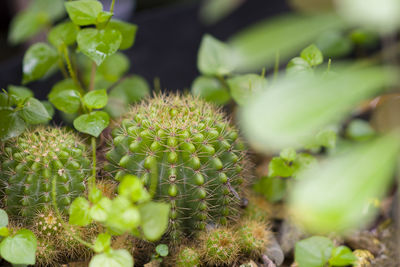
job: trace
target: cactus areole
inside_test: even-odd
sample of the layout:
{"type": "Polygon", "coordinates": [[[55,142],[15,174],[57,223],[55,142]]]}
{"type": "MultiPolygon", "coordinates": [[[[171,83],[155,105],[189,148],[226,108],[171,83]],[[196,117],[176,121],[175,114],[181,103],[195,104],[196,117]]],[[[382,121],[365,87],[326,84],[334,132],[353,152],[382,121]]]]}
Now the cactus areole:
{"type": "Polygon", "coordinates": [[[91,162],[88,157],[88,152],[85,145],[77,135],[62,128],[38,127],[32,130],[27,131],[18,137],[10,140],[0,145],[0,179],[2,191],[3,204],[8,213],[12,215],[19,215],[28,219],[47,206],[50,206],[52,201],[52,183],[55,176],[57,177],[56,192],[58,208],[62,211],[66,211],[73,199],[85,192],[85,181],[89,174],[91,162]]]}
{"type": "Polygon", "coordinates": [[[237,217],[245,174],[246,153],[243,144],[238,137],[238,132],[229,122],[222,112],[212,105],[191,96],[169,95],[162,95],[146,100],[135,106],[131,110],[112,131],[113,140],[109,151],[106,156],[110,164],[106,167],[117,180],[127,173],[136,175],[141,178],[148,188],[152,188],[152,172],[156,172],[158,178],[155,198],[171,204],[169,231],[169,236],[175,240],[183,234],[189,234],[205,228],[207,223],[219,223],[224,225],[231,219],[237,217]]]}

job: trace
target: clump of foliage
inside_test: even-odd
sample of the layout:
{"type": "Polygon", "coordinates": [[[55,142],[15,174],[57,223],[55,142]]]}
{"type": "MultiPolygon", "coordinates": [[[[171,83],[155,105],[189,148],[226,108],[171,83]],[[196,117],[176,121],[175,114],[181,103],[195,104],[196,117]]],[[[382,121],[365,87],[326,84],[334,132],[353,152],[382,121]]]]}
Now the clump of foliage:
{"type": "Polygon", "coordinates": [[[90,171],[90,160],[87,146],[77,134],[62,128],[41,127],[37,127],[25,132],[20,136],[9,140],[1,145],[0,150],[0,158],[2,162],[0,170],[0,179],[4,189],[3,202],[8,212],[14,215],[19,215],[24,217],[24,219],[31,218],[38,211],[51,205],[52,180],[54,176],[58,176],[58,182],[56,186],[57,199],[57,203],[61,211],[67,211],[69,206],[73,200],[84,192],[86,187],[85,183],[90,171]]]}
{"type": "Polygon", "coordinates": [[[238,217],[238,210],[243,188],[242,184],[246,178],[246,152],[236,130],[229,122],[223,114],[212,105],[190,96],[169,95],[171,96],[159,96],[149,99],[134,107],[112,131],[113,139],[107,158],[111,164],[107,167],[118,181],[126,174],[134,174],[140,177],[150,191],[154,191],[156,198],[170,203],[171,207],[169,230],[170,237],[174,240],[179,240],[183,233],[191,233],[195,230],[205,229],[207,222],[214,222],[226,225],[228,221],[238,217]]]}

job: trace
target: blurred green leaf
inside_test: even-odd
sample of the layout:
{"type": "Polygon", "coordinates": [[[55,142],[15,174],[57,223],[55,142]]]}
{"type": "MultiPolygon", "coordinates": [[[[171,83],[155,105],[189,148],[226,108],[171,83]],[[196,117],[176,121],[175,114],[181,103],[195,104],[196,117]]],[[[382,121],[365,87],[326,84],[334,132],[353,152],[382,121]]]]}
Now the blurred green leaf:
{"type": "Polygon", "coordinates": [[[2,258],[14,265],[19,265],[17,264],[26,265],[31,265],[35,264],[37,241],[35,236],[30,230],[24,229],[19,229],[14,236],[9,236],[3,239],[0,244],[0,254],[2,258]]]}
{"type": "Polygon", "coordinates": [[[110,56],[117,52],[122,40],[122,36],[120,32],[116,30],[112,29],[102,29],[86,28],[79,31],[77,38],[77,42],[82,52],[91,59],[96,62],[98,66],[102,64],[105,59],[110,56]]]}
{"type": "Polygon", "coordinates": [[[98,254],[96,255],[90,260],[89,267],[130,267],[134,266],[134,261],[132,257],[127,250],[123,249],[119,249],[117,250],[112,250],[106,253],[98,254]]]}
{"type": "Polygon", "coordinates": [[[2,118],[0,121],[0,140],[3,141],[17,136],[21,134],[25,129],[26,125],[23,119],[15,112],[11,110],[4,109],[0,109],[0,118],[2,118]]]}
{"type": "Polygon", "coordinates": [[[299,182],[294,186],[290,199],[290,207],[297,221],[313,232],[334,232],[338,233],[365,226],[374,217],[374,212],[367,209],[371,200],[381,197],[392,180],[400,145],[399,137],[391,135],[388,135],[350,147],[346,151],[329,158],[320,164],[312,167],[299,174],[298,178],[299,182]]]}
{"type": "Polygon", "coordinates": [[[79,92],[77,90],[73,89],[67,89],[63,90],[57,90],[51,91],[51,92],[48,96],[49,101],[58,109],[65,113],[72,114],[76,113],[79,109],[81,105],[81,101],[79,92]]]}
{"type": "Polygon", "coordinates": [[[363,120],[357,119],[353,120],[352,120],[346,129],[346,137],[351,138],[349,139],[360,141],[364,141],[369,139],[373,137],[376,133],[369,123],[363,120]]]}
{"type": "Polygon", "coordinates": [[[72,23],[72,22],[68,21],[64,22],[57,25],[51,29],[48,35],[48,39],[51,44],[56,47],[58,47],[63,44],[67,46],[71,45],[75,43],[78,30],[77,26],[72,23]]]}
{"type": "Polygon", "coordinates": [[[50,117],[53,118],[55,111],[51,103],[47,101],[41,101],[42,104],[45,108],[50,117]]]}
{"type": "Polygon", "coordinates": [[[109,213],[112,208],[113,208],[112,203],[112,201],[106,197],[102,197],[99,201],[90,208],[90,212],[89,213],[91,218],[96,221],[99,222],[105,222],[109,216],[109,213]]]}
{"type": "Polygon", "coordinates": [[[350,69],[342,67],[336,70],[338,75],[325,76],[308,74],[299,75],[281,78],[267,90],[255,96],[241,112],[240,120],[244,133],[252,144],[257,144],[256,148],[267,152],[275,151],[288,147],[297,148],[312,141],[315,135],[327,126],[339,122],[361,101],[381,91],[383,87],[395,83],[397,74],[395,70],[381,67],[355,68],[350,69]]]}
{"type": "Polygon", "coordinates": [[[23,108],[21,110],[19,114],[25,121],[26,122],[30,124],[35,124],[44,123],[51,119],[46,109],[42,103],[38,100],[35,98],[30,98],[25,104],[23,108]]]}
{"type": "Polygon", "coordinates": [[[117,52],[104,60],[103,64],[100,65],[97,73],[99,74],[106,80],[113,83],[116,82],[128,71],[130,62],[128,58],[122,53],[117,52]]]}
{"type": "Polygon", "coordinates": [[[64,4],[64,0],[34,0],[29,8],[31,10],[37,13],[45,13],[46,16],[52,21],[58,20],[64,16],[65,12],[64,4]]]}
{"type": "Polygon", "coordinates": [[[212,102],[218,105],[224,105],[228,103],[231,98],[229,92],[219,80],[215,77],[199,76],[193,82],[191,88],[192,94],[199,97],[204,99],[209,102],[212,102]]]}
{"type": "Polygon", "coordinates": [[[134,44],[137,30],[138,28],[136,25],[129,23],[113,19],[108,23],[107,28],[116,30],[120,32],[122,36],[122,40],[119,49],[124,50],[129,48],[134,44]]]}
{"type": "Polygon", "coordinates": [[[22,43],[28,40],[42,30],[46,22],[44,17],[31,10],[26,10],[18,14],[12,19],[9,31],[8,41],[14,45],[22,43]]]}
{"type": "Polygon", "coordinates": [[[247,74],[243,75],[237,76],[227,79],[227,82],[229,86],[232,97],[238,105],[245,105],[250,97],[255,93],[266,90],[267,86],[267,80],[259,75],[253,74],[247,74]]]}
{"type": "Polygon", "coordinates": [[[204,75],[212,75],[223,76],[231,73],[235,68],[235,61],[232,52],[231,48],[226,44],[218,40],[210,35],[206,34],[203,38],[201,42],[198,54],[198,63],[197,61],[198,70],[204,75]]]}
{"type": "Polygon", "coordinates": [[[85,226],[91,223],[91,219],[89,215],[90,204],[89,203],[86,199],[82,197],[77,197],[71,204],[69,210],[69,223],[73,225],[85,226]]]}
{"type": "Polygon", "coordinates": [[[290,74],[295,74],[305,72],[309,72],[311,71],[311,67],[309,63],[304,59],[300,57],[296,57],[292,59],[291,59],[288,64],[286,68],[287,73],[290,74]]]}
{"type": "Polygon", "coordinates": [[[7,226],[9,222],[9,218],[5,210],[1,209],[0,210],[0,227],[5,227],[7,226]]]}
{"type": "Polygon", "coordinates": [[[109,249],[111,245],[111,237],[109,234],[105,233],[100,233],[97,237],[94,244],[94,250],[96,253],[100,253],[109,249]]]}
{"type": "Polygon", "coordinates": [[[142,220],[141,226],[144,234],[145,238],[150,241],[155,241],[159,239],[163,235],[166,230],[168,226],[169,214],[170,209],[170,205],[165,203],[147,202],[139,206],[140,213],[142,220]]]}
{"type": "Polygon", "coordinates": [[[308,45],[320,34],[328,30],[335,29],[340,29],[344,27],[344,23],[336,15],[330,14],[323,14],[319,15],[286,15],[271,19],[266,20],[248,28],[234,35],[228,43],[235,49],[235,57],[237,61],[237,71],[249,71],[258,70],[265,66],[270,68],[275,62],[277,53],[279,52],[280,60],[284,61],[296,54],[304,47],[308,45]]]}
{"type": "Polygon", "coordinates": [[[132,203],[126,198],[122,196],[118,196],[112,200],[112,209],[109,210],[108,215],[106,222],[106,225],[112,229],[121,232],[121,233],[126,232],[130,232],[136,229],[140,224],[142,218],[137,207],[132,205],[132,203]]]}
{"type": "Polygon", "coordinates": [[[100,111],[95,111],[88,114],[85,114],[78,117],[74,120],[73,124],[75,128],[76,129],[81,132],[86,133],[95,137],[98,137],[104,129],[108,126],[109,122],[109,116],[106,112],[100,111]]]}
{"type": "Polygon", "coordinates": [[[15,98],[16,102],[24,101],[25,100],[30,97],[33,97],[33,93],[29,88],[21,86],[9,85],[8,88],[8,93],[15,98]]]}
{"type": "Polygon", "coordinates": [[[246,1],[240,0],[205,0],[207,1],[203,1],[199,13],[201,20],[206,24],[214,24],[216,23],[228,15],[236,9],[242,4],[246,1]]]}
{"type": "Polygon", "coordinates": [[[332,251],[332,255],[330,261],[329,259],[329,264],[332,266],[347,266],[351,265],[357,261],[357,258],[348,247],[344,246],[338,246],[340,247],[335,247],[332,251]]]}
{"type": "Polygon", "coordinates": [[[300,56],[309,63],[310,67],[311,65],[312,67],[317,66],[323,63],[323,57],[322,53],[315,44],[313,44],[309,46],[302,50],[300,56]]]}
{"type": "Polygon", "coordinates": [[[286,148],[280,152],[280,157],[285,160],[289,162],[293,162],[296,158],[297,154],[295,150],[292,148],[286,148]]]}
{"type": "Polygon", "coordinates": [[[286,189],[287,187],[286,182],[284,179],[277,177],[273,177],[265,176],[260,179],[255,183],[253,188],[255,192],[262,194],[263,194],[268,201],[273,203],[277,202],[281,200],[285,197],[286,193],[286,189]]]}
{"type": "Polygon", "coordinates": [[[145,201],[149,200],[150,196],[147,191],[144,187],[142,181],[138,178],[135,176],[131,175],[128,175],[124,176],[118,187],[118,194],[125,197],[129,198],[132,202],[145,201]]]}
{"type": "Polygon", "coordinates": [[[58,59],[58,53],[50,46],[44,43],[36,43],[29,48],[25,54],[23,61],[23,83],[25,84],[39,79],[46,75],[46,74],[56,63],[58,59]]]}
{"type": "Polygon", "coordinates": [[[361,26],[382,34],[393,33],[399,29],[400,25],[400,1],[396,0],[342,0],[335,2],[339,14],[340,14],[353,26],[361,26]]]}
{"type": "Polygon", "coordinates": [[[85,94],[83,98],[84,105],[91,109],[100,109],[107,105],[108,98],[107,93],[108,92],[104,89],[100,90],[97,90],[91,91],[85,94]]]}
{"type": "Polygon", "coordinates": [[[156,246],[156,251],[160,256],[164,257],[168,256],[169,252],[168,246],[165,244],[160,244],[156,246]]]}
{"type": "Polygon", "coordinates": [[[293,175],[294,171],[290,164],[283,159],[279,157],[274,157],[270,162],[268,168],[269,176],[274,177],[289,177],[293,175]]]}
{"type": "Polygon", "coordinates": [[[88,0],[81,0],[77,1],[71,1],[65,2],[65,6],[68,14],[73,23],[77,25],[84,26],[96,24],[98,16],[103,9],[102,3],[98,1],[88,0]]]}
{"type": "Polygon", "coordinates": [[[334,246],[333,242],[329,239],[325,237],[319,236],[315,236],[302,240],[296,243],[295,248],[295,260],[299,267],[324,267],[327,262],[331,256],[334,246]]]}
{"type": "Polygon", "coordinates": [[[342,57],[347,55],[352,52],[353,48],[353,44],[350,38],[343,33],[339,31],[331,30],[333,31],[328,31],[323,33],[317,38],[316,43],[317,46],[322,52],[325,57],[332,58],[342,57]]]}

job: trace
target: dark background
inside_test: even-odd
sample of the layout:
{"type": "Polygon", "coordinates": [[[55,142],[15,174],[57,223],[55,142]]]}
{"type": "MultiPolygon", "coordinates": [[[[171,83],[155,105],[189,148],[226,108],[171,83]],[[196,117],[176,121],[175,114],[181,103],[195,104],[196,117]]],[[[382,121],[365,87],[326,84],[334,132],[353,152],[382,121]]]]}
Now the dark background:
{"type": "MultiPolygon", "coordinates": [[[[138,2],[130,21],[137,24],[139,28],[134,46],[125,52],[131,60],[131,68],[130,73],[140,74],[146,78],[151,85],[155,77],[159,78],[161,82],[161,88],[169,90],[180,90],[188,88],[198,73],[196,65],[199,44],[204,33],[209,33],[221,40],[225,40],[233,34],[260,20],[280,14],[290,10],[284,0],[248,0],[235,11],[218,23],[211,26],[206,26],[200,22],[198,15],[199,3],[195,1],[180,2],[175,0],[171,3],[165,0],[144,0],[138,2]]],[[[0,87],[5,88],[10,84],[19,85],[22,77],[22,59],[25,46],[11,47],[6,42],[7,32],[12,13],[7,1],[2,0],[0,16],[1,25],[0,34],[0,87]]],[[[47,94],[55,82],[61,79],[61,75],[56,75],[45,81],[34,82],[27,86],[35,91],[35,96],[41,99],[45,99],[47,94]]]]}

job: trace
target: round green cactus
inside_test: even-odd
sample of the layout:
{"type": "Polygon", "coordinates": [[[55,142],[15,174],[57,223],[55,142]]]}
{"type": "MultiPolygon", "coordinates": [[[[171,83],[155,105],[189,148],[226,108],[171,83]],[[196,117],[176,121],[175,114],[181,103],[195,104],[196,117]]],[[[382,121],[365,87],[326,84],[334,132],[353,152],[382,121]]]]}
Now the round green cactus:
{"type": "Polygon", "coordinates": [[[3,197],[3,204],[10,215],[20,215],[26,218],[30,218],[45,207],[51,204],[51,194],[53,177],[57,176],[56,194],[57,192],[57,202],[60,210],[65,211],[74,198],[83,193],[85,189],[85,181],[89,174],[90,170],[90,161],[88,157],[88,152],[82,140],[76,135],[62,128],[38,127],[6,142],[0,145],[0,180],[4,194],[3,197]]]}
{"type": "Polygon", "coordinates": [[[238,211],[245,174],[246,153],[237,131],[229,122],[222,112],[214,106],[199,99],[189,96],[169,95],[171,96],[158,96],[144,101],[140,104],[136,105],[112,131],[113,141],[106,156],[110,164],[106,167],[114,176],[117,180],[127,173],[141,177],[146,186],[151,189],[155,184],[151,177],[158,177],[155,198],[171,203],[169,234],[172,239],[176,239],[184,233],[193,233],[195,229],[205,229],[207,222],[226,224],[231,219],[238,216],[238,211]]]}
{"type": "Polygon", "coordinates": [[[204,240],[203,249],[204,249],[203,256],[205,262],[212,266],[219,266],[230,265],[238,257],[240,249],[237,241],[237,237],[232,229],[226,228],[218,228],[205,233],[202,239],[204,240]]]}
{"type": "Polygon", "coordinates": [[[242,252],[244,252],[246,255],[257,256],[261,255],[266,248],[270,241],[271,237],[271,233],[267,228],[265,223],[260,221],[254,220],[244,220],[239,227],[237,233],[238,239],[238,243],[242,252]]]}
{"type": "Polygon", "coordinates": [[[200,259],[200,255],[197,251],[193,249],[188,247],[183,247],[178,253],[176,257],[176,266],[179,267],[195,267],[200,266],[201,262],[200,259]]]}

